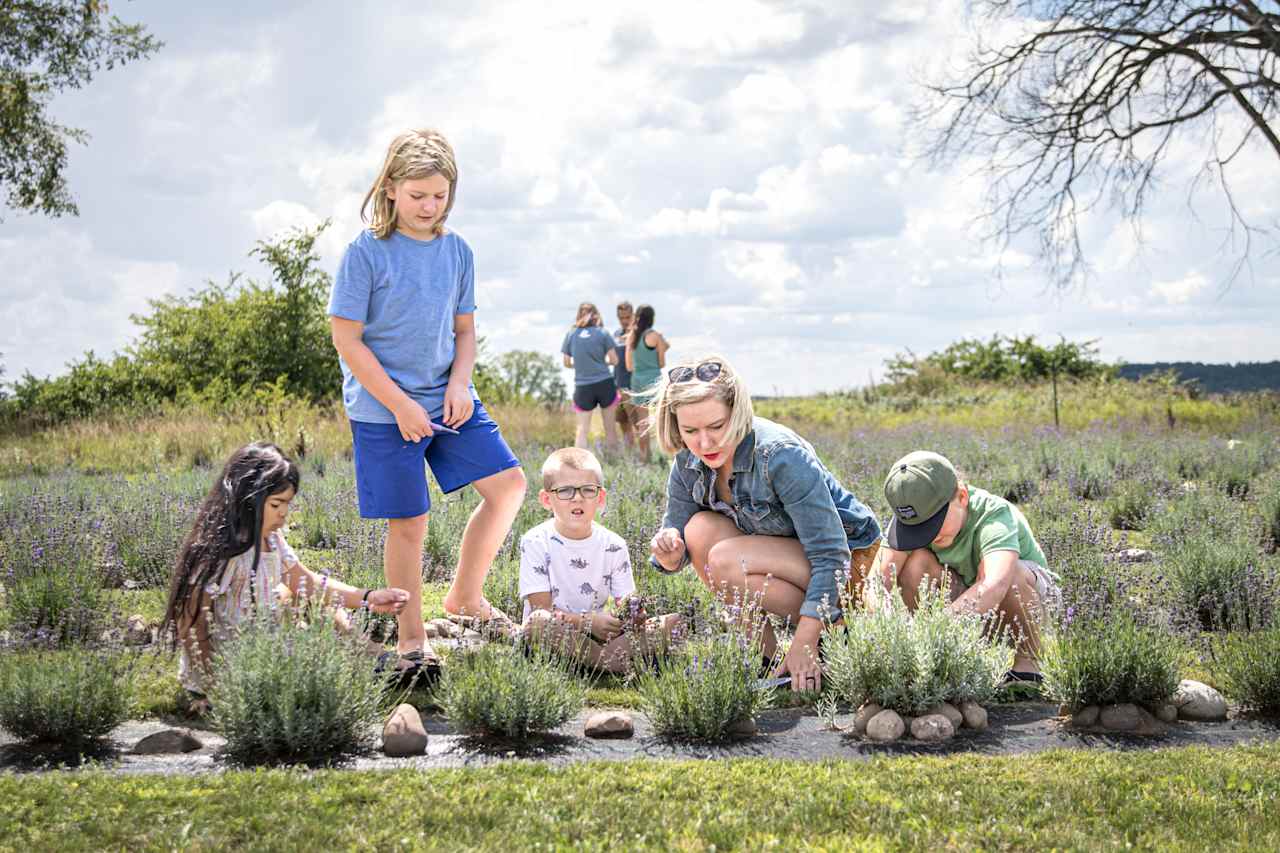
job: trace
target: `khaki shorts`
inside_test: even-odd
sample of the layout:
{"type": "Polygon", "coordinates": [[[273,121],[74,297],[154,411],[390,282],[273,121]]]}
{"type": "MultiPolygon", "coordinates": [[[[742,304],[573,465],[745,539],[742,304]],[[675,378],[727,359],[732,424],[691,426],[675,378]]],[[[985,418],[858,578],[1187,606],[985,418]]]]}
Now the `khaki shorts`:
{"type": "Polygon", "coordinates": [[[1053,609],[1061,602],[1061,590],[1057,583],[1044,567],[1032,561],[1026,560],[1020,560],[1018,565],[1032,575],[1036,591],[1043,607],[1053,609]]]}

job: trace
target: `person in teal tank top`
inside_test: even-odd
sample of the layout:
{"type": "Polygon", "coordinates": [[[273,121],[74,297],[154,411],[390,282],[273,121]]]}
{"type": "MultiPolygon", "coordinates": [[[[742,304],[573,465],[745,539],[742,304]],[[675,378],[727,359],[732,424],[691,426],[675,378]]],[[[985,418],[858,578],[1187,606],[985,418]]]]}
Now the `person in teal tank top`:
{"type": "Polygon", "coordinates": [[[992,614],[1004,625],[1011,627],[1016,644],[1014,664],[1005,681],[1039,682],[1039,635],[1048,610],[1060,601],[1059,577],[1051,571],[1023,513],[1012,502],[966,483],[948,459],[930,451],[914,451],[893,464],[883,489],[893,515],[875,566],[887,588],[897,585],[907,607],[915,609],[920,582],[928,577],[933,584],[948,583],[953,611],[992,614]]]}
{"type": "Polygon", "coordinates": [[[634,322],[627,340],[625,359],[626,368],[631,372],[630,402],[635,406],[636,420],[634,427],[637,447],[642,460],[648,461],[650,454],[650,442],[648,434],[649,407],[660,377],[669,345],[661,333],[653,328],[655,313],[652,306],[645,304],[636,309],[634,322]]]}

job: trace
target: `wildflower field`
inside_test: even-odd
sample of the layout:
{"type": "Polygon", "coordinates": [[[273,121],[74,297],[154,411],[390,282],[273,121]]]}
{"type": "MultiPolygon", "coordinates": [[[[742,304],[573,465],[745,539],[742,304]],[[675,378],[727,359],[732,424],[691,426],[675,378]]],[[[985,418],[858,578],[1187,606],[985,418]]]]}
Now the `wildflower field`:
{"type": "MultiPolygon", "coordinates": [[[[831,845],[1003,847],[1192,846],[1202,821],[1219,820],[1225,846],[1275,846],[1280,747],[1016,758],[884,758],[860,764],[763,762],[589,764],[554,770],[523,766],[426,773],[228,772],[212,794],[195,794],[196,782],[165,783],[75,771],[0,777],[0,821],[27,828],[0,844],[39,847],[65,836],[67,849],[89,848],[99,830],[109,846],[188,846],[220,847],[265,838],[268,844],[447,846],[444,837],[472,846],[500,846],[504,821],[537,820],[524,842],[565,846],[750,847],[828,837],[831,845]],[[292,802],[282,823],[259,837],[244,790],[260,786],[292,802]],[[971,822],[983,807],[971,799],[986,786],[1007,796],[1008,807],[992,822],[971,822]],[[209,796],[223,812],[221,823],[198,815],[176,826],[174,814],[200,811],[192,799],[209,796]],[[378,802],[365,836],[349,835],[347,811],[378,802]],[[65,811],[57,792],[71,787],[94,805],[80,815],[65,811]],[[599,797],[619,799],[612,816],[582,812],[599,797]],[[686,797],[690,808],[665,814],[660,803],[686,797]],[[803,795],[762,794],[772,784],[792,786],[803,795]],[[465,830],[451,813],[480,808],[465,830]],[[107,817],[151,813],[142,823],[107,817]]],[[[936,449],[954,461],[968,482],[1020,504],[1064,588],[1044,647],[1048,698],[1070,711],[1093,703],[1166,701],[1180,678],[1195,678],[1223,691],[1235,714],[1270,715],[1280,710],[1280,648],[1280,402],[1264,396],[1167,404],[1135,396],[1130,406],[1108,387],[1099,418],[1087,417],[1088,389],[1068,391],[1068,425],[1054,430],[1040,397],[980,399],[935,418],[928,404],[908,412],[899,403],[838,398],[762,401],[757,412],[791,426],[811,441],[834,474],[883,519],[888,516],[880,486],[889,462],[916,448],[936,449]],[[994,427],[986,403],[1020,413],[1016,420],[994,427]]],[[[225,453],[251,439],[274,440],[300,461],[303,482],[285,533],[308,566],[360,586],[381,585],[384,524],[359,519],[347,426],[332,412],[291,404],[265,414],[173,412],[147,419],[78,424],[0,439],[0,726],[18,738],[73,730],[91,741],[119,720],[177,716],[182,711],[174,657],[166,644],[129,636],[161,619],[171,561],[225,453]]],[[[691,571],[667,577],[647,568],[648,541],[660,522],[668,464],[602,451],[609,500],[599,520],[630,544],[638,589],[657,611],[689,614],[697,653],[742,669],[740,656],[707,650],[725,628],[691,571]]],[[[694,714],[726,723],[790,698],[745,693],[738,682],[755,674],[722,669],[678,694],[653,682],[671,668],[694,680],[687,667],[669,666],[634,680],[566,672],[576,703],[638,709],[671,718],[665,732],[704,732],[694,714]],[[737,702],[732,713],[706,704],[737,702]]],[[[540,464],[550,450],[572,442],[569,416],[533,407],[496,412],[529,477],[530,493],[485,585],[491,602],[518,615],[518,535],[546,517],[537,502],[540,464]]],[[[447,497],[436,493],[423,563],[425,616],[440,616],[461,532],[477,496],[468,490],[447,497]]],[[[408,698],[425,710],[450,705],[420,689],[408,698]]],[[[804,700],[821,707],[831,696],[804,700]]]]}

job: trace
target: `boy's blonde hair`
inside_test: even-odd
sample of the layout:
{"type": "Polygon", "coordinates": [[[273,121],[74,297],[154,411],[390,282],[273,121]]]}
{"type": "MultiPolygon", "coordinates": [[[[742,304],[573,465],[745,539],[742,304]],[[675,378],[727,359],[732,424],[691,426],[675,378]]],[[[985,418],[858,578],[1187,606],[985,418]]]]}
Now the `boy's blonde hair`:
{"type": "Polygon", "coordinates": [[[378,239],[387,239],[396,228],[395,202],[387,195],[388,187],[404,181],[425,178],[439,173],[449,181],[449,194],[444,212],[434,227],[437,236],[444,234],[444,224],[454,203],[458,176],[455,154],[450,144],[439,131],[432,129],[404,131],[395,137],[388,148],[381,171],[365,197],[361,209],[361,220],[370,222],[370,229],[378,239]],[[371,206],[373,211],[370,219],[367,215],[371,206]]]}
{"type": "Polygon", "coordinates": [[[679,431],[677,409],[683,405],[697,403],[710,398],[718,399],[730,408],[730,412],[724,447],[734,446],[743,440],[753,429],[754,413],[749,393],[744,382],[727,359],[717,353],[682,361],[666,369],[660,376],[653,401],[650,405],[651,419],[659,444],[666,453],[675,454],[686,447],[679,431]],[[708,382],[696,377],[697,367],[711,362],[721,365],[720,373],[708,382]],[[689,368],[695,371],[694,377],[682,382],[672,382],[669,375],[680,368],[689,368]]]}
{"type": "Polygon", "coordinates": [[[549,490],[554,487],[557,476],[564,470],[573,470],[589,472],[595,475],[597,484],[603,486],[603,470],[600,462],[589,450],[573,447],[558,449],[549,455],[542,467],[543,488],[549,490]]]}

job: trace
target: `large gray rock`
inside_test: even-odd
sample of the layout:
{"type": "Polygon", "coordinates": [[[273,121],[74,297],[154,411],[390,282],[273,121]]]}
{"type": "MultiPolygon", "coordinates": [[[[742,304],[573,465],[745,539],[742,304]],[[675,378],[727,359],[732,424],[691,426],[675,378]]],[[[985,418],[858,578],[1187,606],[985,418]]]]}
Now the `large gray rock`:
{"type": "Polygon", "coordinates": [[[868,702],[858,709],[853,719],[850,730],[854,734],[860,736],[865,735],[868,724],[871,719],[884,710],[881,706],[873,702],[868,702]]]}
{"type": "Polygon", "coordinates": [[[384,725],[383,734],[383,750],[386,755],[393,757],[403,757],[425,755],[429,739],[417,709],[411,705],[406,703],[398,705],[384,725]]]}
{"type": "Polygon", "coordinates": [[[150,629],[143,616],[136,614],[129,617],[124,631],[123,642],[130,646],[141,646],[150,644],[152,638],[150,629]]]}
{"type": "Polygon", "coordinates": [[[1153,712],[1156,718],[1165,723],[1171,723],[1176,721],[1178,716],[1178,710],[1176,706],[1170,703],[1161,703],[1154,707],[1153,712]]]}
{"type": "Polygon", "coordinates": [[[1122,703],[1102,707],[1099,718],[1101,725],[1105,728],[1113,731],[1130,732],[1135,731],[1143,727],[1144,719],[1141,708],[1131,703],[1122,703]]]}
{"type": "Polygon", "coordinates": [[[1227,715],[1227,703],[1221,694],[1213,688],[1200,682],[1188,679],[1180,682],[1171,702],[1178,710],[1178,717],[1185,720],[1202,721],[1216,721],[1225,720],[1227,715]]]}
{"type": "Polygon", "coordinates": [[[911,728],[912,735],[915,739],[926,742],[938,742],[950,739],[955,734],[955,730],[949,718],[942,714],[935,714],[931,713],[916,718],[912,721],[911,728]]]}
{"type": "Polygon", "coordinates": [[[597,712],[586,720],[584,726],[584,736],[592,738],[607,738],[622,739],[631,738],[634,733],[634,723],[631,715],[621,712],[597,712]]]}
{"type": "Polygon", "coordinates": [[[1150,550],[1137,548],[1127,548],[1116,552],[1116,556],[1119,562],[1124,563],[1137,563],[1148,562],[1153,559],[1153,554],[1150,550]]]}
{"type": "Polygon", "coordinates": [[[963,723],[963,713],[951,704],[946,702],[942,702],[926,711],[925,715],[939,714],[945,717],[950,721],[953,731],[959,729],[963,723]]]}
{"type": "Polygon", "coordinates": [[[879,742],[888,742],[896,740],[902,736],[906,729],[905,725],[901,717],[894,710],[886,709],[877,714],[868,721],[866,729],[866,736],[872,740],[879,742]]]}
{"type": "Polygon", "coordinates": [[[177,754],[195,751],[203,748],[203,743],[188,730],[182,729],[166,729],[143,737],[131,750],[132,754],[144,755],[177,754]]]}
{"type": "Polygon", "coordinates": [[[1098,705],[1089,705],[1077,710],[1072,716],[1071,723],[1073,727],[1082,728],[1089,728],[1098,724],[1101,710],[1098,705]]]}
{"type": "Polygon", "coordinates": [[[727,731],[728,734],[735,737],[750,737],[755,735],[758,731],[757,723],[753,717],[743,717],[730,725],[727,731]]]}
{"type": "Polygon", "coordinates": [[[985,731],[988,727],[988,711],[973,700],[966,700],[960,704],[959,709],[964,727],[978,731],[985,731]]]}

